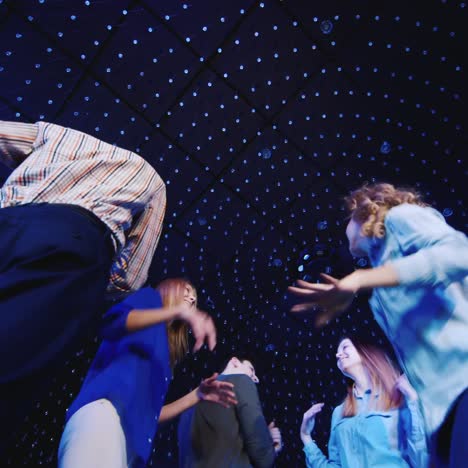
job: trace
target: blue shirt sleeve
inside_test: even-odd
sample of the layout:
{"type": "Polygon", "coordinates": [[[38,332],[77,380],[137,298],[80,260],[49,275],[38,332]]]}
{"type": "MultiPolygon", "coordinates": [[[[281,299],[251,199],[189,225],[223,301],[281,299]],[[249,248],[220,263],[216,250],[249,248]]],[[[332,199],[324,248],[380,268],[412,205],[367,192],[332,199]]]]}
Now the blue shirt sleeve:
{"type": "Polygon", "coordinates": [[[465,235],[449,226],[441,214],[435,210],[431,208],[408,204],[403,204],[391,209],[387,215],[385,223],[388,235],[394,236],[399,244],[404,257],[396,259],[391,262],[397,272],[401,284],[411,287],[417,287],[426,286],[433,287],[441,285],[446,287],[453,282],[460,281],[468,275],[468,240],[465,235]]]}
{"type": "Polygon", "coordinates": [[[342,404],[334,409],[332,416],[331,430],[328,445],[328,449],[329,455],[328,460],[326,457],[313,440],[304,446],[304,451],[306,459],[306,468],[313,468],[336,467],[341,467],[339,452],[336,439],[335,427],[337,423],[341,418],[342,408],[342,404]]]}
{"type": "Polygon", "coordinates": [[[117,340],[128,334],[126,326],[128,315],[132,310],[151,309],[162,308],[162,300],[160,294],[154,289],[150,287],[146,287],[139,290],[126,297],[123,301],[110,308],[103,318],[103,322],[101,330],[102,339],[113,340],[117,340]]]}
{"type": "Polygon", "coordinates": [[[406,448],[404,455],[411,467],[420,468],[424,468],[428,466],[429,457],[428,453],[424,423],[419,407],[418,401],[407,401],[406,405],[399,411],[404,421],[403,426],[403,433],[402,435],[404,439],[403,444],[406,448]]]}
{"type": "Polygon", "coordinates": [[[101,335],[103,339],[111,340],[117,340],[127,334],[126,324],[128,315],[134,308],[130,304],[123,302],[115,305],[108,310],[104,316],[101,331],[101,335]]]}

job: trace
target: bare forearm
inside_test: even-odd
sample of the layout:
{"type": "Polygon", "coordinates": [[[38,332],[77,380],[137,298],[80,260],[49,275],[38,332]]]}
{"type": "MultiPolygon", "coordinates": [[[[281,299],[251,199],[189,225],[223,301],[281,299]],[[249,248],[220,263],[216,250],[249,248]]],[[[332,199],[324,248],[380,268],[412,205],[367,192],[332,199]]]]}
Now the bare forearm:
{"type": "Polygon", "coordinates": [[[400,285],[396,269],[391,264],[387,264],[382,266],[370,269],[363,269],[357,270],[341,280],[344,284],[349,285],[357,292],[380,287],[392,287],[400,285]]]}
{"type": "Polygon", "coordinates": [[[197,388],[183,397],[169,404],[163,406],[160,413],[159,420],[160,422],[164,422],[172,419],[176,417],[186,410],[197,404],[200,400],[197,394],[198,386],[197,388]]]}
{"type": "Polygon", "coordinates": [[[131,311],[127,316],[126,327],[127,331],[134,332],[157,324],[174,320],[179,318],[177,309],[170,307],[164,307],[166,308],[152,309],[136,309],[131,311]]]}

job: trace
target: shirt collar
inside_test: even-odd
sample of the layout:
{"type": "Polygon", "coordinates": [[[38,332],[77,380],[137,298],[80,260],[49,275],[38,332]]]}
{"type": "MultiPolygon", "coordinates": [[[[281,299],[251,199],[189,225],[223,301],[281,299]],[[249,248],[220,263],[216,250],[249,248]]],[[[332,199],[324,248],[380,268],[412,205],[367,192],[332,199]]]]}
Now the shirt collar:
{"type": "MultiPolygon", "coordinates": [[[[365,398],[369,398],[370,397],[372,393],[372,389],[368,389],[361,395],[359,394],[355,385],[353,385],[353,393],[355,398],[361,400],[365,398]]],[[[374,398],[378,398],[380,394],[376,393],[374,394],[374,398]]]]}

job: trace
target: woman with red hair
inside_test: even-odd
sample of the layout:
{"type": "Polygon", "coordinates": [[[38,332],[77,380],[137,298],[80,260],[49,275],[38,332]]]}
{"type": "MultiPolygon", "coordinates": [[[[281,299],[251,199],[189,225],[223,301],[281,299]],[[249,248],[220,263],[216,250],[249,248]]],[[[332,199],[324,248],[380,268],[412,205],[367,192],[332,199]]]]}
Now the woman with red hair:
{"type": "Polygon", "coordinates": [[[321,468],[326,466],[353,467],[371,467],[384,466],[388,468],[422,468],[427,466],[427,454],[425,436],[422,419],[418,409],[417,394],[408,382],[405,376],[401,376],[387,355],[380,348],[360,342],[356,339],[344,338],[339,344],[336,356],[338,369],[347,377],[347,395],[344,402],[333,410],[330,438],[328,445],[329,458],[325,457],[310,436],[315,423],[315,416],[322,410],[324,403],[314,404],[304,415],[300,433],[306,457],[307,468],[321,468]]]}
{"type": "Polygon", "coordinates": [[[197,297],[195,287],[185,279],[175,278],[162,281],[156,288],[149,287],[141,289],[110,309],[104,317],[103,340],[79,393],[67,411],[67,421],[60,444],[58,458],[60,468],[130,468],[144,467],[149,459],[158,423],[173,418],[203,399],[213,401],[228,407],[236,402],[231,383],[216,380],[217,373],[203,381],[199,387],[175,402],[163,406],[173,367],[182,359],[188,350],[188,326],[192,329],[195,341],[194,352],[206,342],[212,351],[216,344],[216,333],[213,321],[207,314],[197,309],[197,297]]]}
{"type": "Polygon", "coordinates": [[[292,293],[303,298],[304,302],[293,307],[293,313],[316,307],[321,310],[316,323],[323,324],[349,307],[356,293],[373,289],[370,305],[375,318],[392,344],[401,367],[419,395],[435,465],[440,463],[455,468],[466,466],[468,458],[468,445],[465,440],[468,417],[468,240],[465,235],[449,226],[439,212],[425,204],[417,192],[384,183],[362,186],[345,198],[350,218],[346,231],[352,255],[369,257],[372,268],[356,270],[340,280],[323,274],[325,282],[315,284],[299,281],[297,287],[289,287],[292,293]]]}

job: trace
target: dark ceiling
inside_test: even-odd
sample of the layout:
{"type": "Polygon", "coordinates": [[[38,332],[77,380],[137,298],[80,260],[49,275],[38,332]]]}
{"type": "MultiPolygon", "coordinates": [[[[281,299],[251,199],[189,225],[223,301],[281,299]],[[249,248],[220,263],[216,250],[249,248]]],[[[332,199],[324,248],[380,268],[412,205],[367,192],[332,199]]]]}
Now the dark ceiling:
{"type": "MultiPolygon", "coordinates": [[[[75,128],[143,155],[167,182],[168,204],[164,231],[151,268],[152,283],[168,276],[188,275],[198,286],[201,306],[213,314],[219,329],[219,346],[214,356],[205,351],[190,357],[176,372],[170,399],[192,387],[218,367],[226,354],[246,349],[256,354],[266,417],[275,420],[282,430],[286,445],[277,466],[304,466],[298,426],[311,400],[327,402],[327,409],[317,422],[316,439],[325,450],[332,408],[343,395],[343,380],[335,368],[334,350],[341,335],[355,331],[383,341],[363,297],[352,310],[322,330],[314,331],[307,317],[290,317],[285,289],[295,278],[325,270],[339,276],[357,266],[346,252],[342,195],[365,181],[383,180],[417,186],[457,229],[466,230],[466,164],[467,2],[448,0],[373,2],[369,1],[253,0],[195,0],[191,2],[142,0],[0,0],[0,120],[48,121],[75,128]],[[297,271],[304,252],[312,255],[301,273],[297,271]]],[[[97,344],[91,336],[51,384],[50,393],[41,399],[23,425],[7,460],[8,465],[53,466],[65,411],[80,384],[97,344]]],[[[177,447],[173,423],[160,429],[151,466],[177,466],[177,447]]]]}

